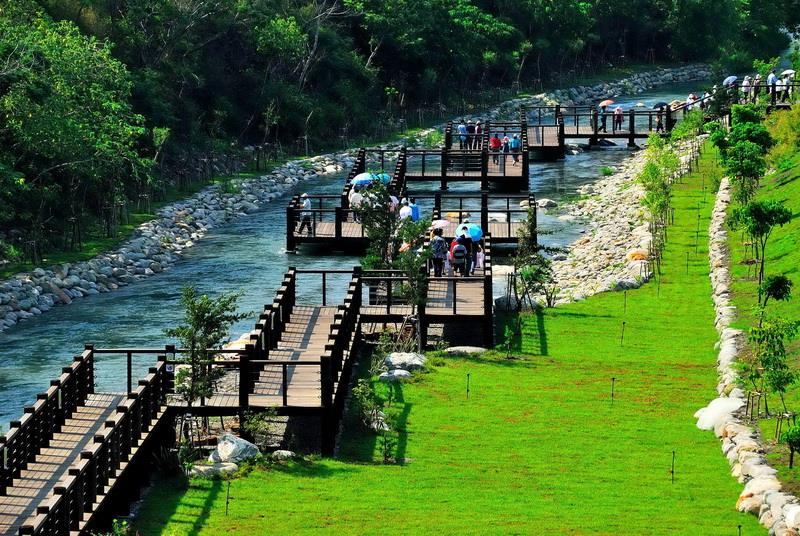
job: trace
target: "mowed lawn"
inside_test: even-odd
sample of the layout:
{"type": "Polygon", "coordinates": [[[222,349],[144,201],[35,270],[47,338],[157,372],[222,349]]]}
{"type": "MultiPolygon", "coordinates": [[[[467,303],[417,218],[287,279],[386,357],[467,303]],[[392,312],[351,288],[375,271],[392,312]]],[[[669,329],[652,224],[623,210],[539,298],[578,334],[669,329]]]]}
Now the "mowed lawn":
{"type": "Polygon", "coordinates": [[[403,386],[401,403],[406,429],[397,446],[403,465],[380,464],[376,440],[347,428],[340,460],[323,459],[258,470],[231,483],[229,513],[225,516],[226,482],[194,481],[186,491],[167,481],[155,487],[146,499],[135,527],[144,535],[244,535],[314,533],[357,534],[489,534],[738,535],[766,534],[753,517],[738,513],[733,509],[741,487],[731,475],[714,434],[696,429],[692,414],[714,397],[716,382],[713,321],[705,233],[714,196],[708,193],[703,204],[702,180],[695,177],[676,187],[676,224],[670,228],[661,284],[651,283],[627,293],[627,312],[624,293],[610,293],[525,318],[520,359],[507,360],[499,354],[473,358],[450,358],[417,381],[403,386]],[[694,253],[699,212],[700,244],[694,253]],[[466,374],[470,375],[470,397],[466,399],[466,374]],[[616,378],[614,403],[610,396],[612,378],[616,378]],[[675,452],[674,483],[670,471],[675,452]]]}

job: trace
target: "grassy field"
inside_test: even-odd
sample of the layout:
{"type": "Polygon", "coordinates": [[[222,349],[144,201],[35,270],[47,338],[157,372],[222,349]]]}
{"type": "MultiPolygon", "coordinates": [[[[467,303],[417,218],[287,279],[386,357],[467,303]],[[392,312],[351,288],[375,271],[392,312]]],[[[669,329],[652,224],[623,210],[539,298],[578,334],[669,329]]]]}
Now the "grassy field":
{"type": "MultiPolygon", "coordinates": [[[[382,465],[376,439],[357,430],[350,419],[340,458],[307,461],[259,469],[231,484],[229,514],[225,516],[226,483],[196,480],[186,490],[178,482],[161,481],[146,498],[136,527],[144,535],[241,535],[334,532],[338,534],[421,533],[736,535],[739,524],[744,535],[764,534],[754,517],[736,513],[734,506],[741,486],[732,478],[715,436],[696,429],[692,413],[713,398],[716,383],[713,322],[705,235],[713,196],[703,202],[702,183],[696,176],[676,188],[676,218],[664,260],[661,284],[649,283],[639,290],[595,296],[585,301],[524,318],[523,336],[511,361],[493,353],[477,358],[438,358],[430,373],[402,387],[398,403],[404,425],[396,446],[401,465],[382,465]],[[700,242],[695,252],[698,206],[700,216],[700,242]],[[610,398],[611,378],[616,378],[615,401],[610,398]],[[469,400],[465,390],[467,373],[472,381],[469,400]],[[675,452],[674,483],[670,471],[675,452]]],[[[707,156],[702,162],[705,169],[714,161],[707,156]]]]}
{"type": "MultiPolygon", "coordinates": [[[[797,216],[800,212],[800,151],[790,158],[787,169],[770,174],[763,180],[757,198],[781,200],[792,210],[794,217],[790,223],[774,231],[767,248],[766,263],[766,275],[786,274],[794,283],[794,298],[786,302],[769,302],[768,315],[778,316],[789,319],[800,319],[800,275],[797,270],[800,265],[800,220],[797,216]]],[[[745,330],[757,323],[754,307],[757,301],[757,283],[755,266],[747,263],[753,256],[746,251],[739,233],[730,233],[729,244],[732,255],[732,293],[734,304],[738,306],[740,314],[735,326],[745,330]]],[[[795,493],[800,493],[800,476],[797,468],[788,470],[789,453],[786,445],[775,441],[775,419],[763,419],[760,424],[763,437],[771,448],[767,458],[779,472],[778,476],[784,484],[784,488],[795,493]]],[[[800,412],[800,390],[796,384],[788,393],[786,399],[788,408],[793,411],[800,412]]],[[[795,356],[793,360],[795,368],[800,370],[800,344],[796,341],[789,347],[795,356]]],[[[776,395],[769,398],[771,410],[782,409],[776,395]]],[[[794,117],[800,121],[800,117],[795,111],[794,117]]],[[[794,124],[796,130],[800,125],[794,124]]]]}

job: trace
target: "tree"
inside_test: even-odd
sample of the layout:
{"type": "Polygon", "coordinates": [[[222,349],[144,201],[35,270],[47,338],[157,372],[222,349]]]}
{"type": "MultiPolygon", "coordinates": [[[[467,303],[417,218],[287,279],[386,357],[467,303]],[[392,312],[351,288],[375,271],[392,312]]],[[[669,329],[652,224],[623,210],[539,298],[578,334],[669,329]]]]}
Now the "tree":
{"type": "Polygon", "coordinates": [[[733,182],[733,196],[740,205],[745,205],[753,196],[766,169],[766,163],[763,150],[759,145],[749,141],[740,141],[726,150],[725,167],[733,182]]]}
{"type": "Polygon", "coordinates": [[[760,123],[744,122],[746,123],[738,123],[733,127],[728,135],[728,143],[734,146],[734,150],[739,143],[747,142],[751,142],[757,145],[761,150],[762,155],[766,155],[769,150],[773,147],[775,142],[766,127],[760,123]]]}
{"type": "Polygon", "coordinates": [[[747,235],[756,243],[759,261],[758,284],[761,285],[764,279],[764,274],[767,244],[775,226],[782,226],[792,220],[792,213],[790,209],[784,206],[782,202],[774,200],[767,201],[751,201],[745,207],[735,207],[729,219],[729,224],[733,229],[742,228],[747,235]]]}
{"type": "Polygon", "coordinates": [[[181,303],[184,309],[184,317],[183,324],[165,331],[168,336],[177,338],[186,353],[183,361],[187,366],[180,369],[176,376],[176,390],[190,408],[195,400],[209,398],[213,394],[214,384],[225,374],[222,368],[212,366],[215,351],[228,341],[228,332],[232,324],[247,317],[247,315],[236,313],[236,304],[239,294],[223,294],[214,299],[205,294],[198,296],[197,289],[190,285],[182,289],[181,303]]]}
{"type": "Polygon", "coordinates": [[[362,224],[364,235],[369,241],[367,253],[361,264],[366,268],[377,269],[387,269],[391,267],[391,259],[395,242],[395,233],[397,222],[397,213],[390,210],[391,198],[387,186],[378,181],[374,181],[363,189],[363,200],[360,206],[356,209],[362,224]]]}
{"type": "Polygon", "coordinates": [[[749,340],[754,350],[754,357],[761,371],[762,386],[779,395],[785,412],[788,412],[784,396],[786,392],[797,380],[798,376],[796,372],[790,368],[788,361],[789,357],[786,350],[786,343],[795,339],[800,328],[800,322],[787,320],[780,318],[765,319],[761,325],[750,329],[749,340]]]}
{"type": "Polygon", "coordinates": [[[793,461],[795,452],[800,451],[800,427],[796,426],[793,426],[781,434],[781,439],[786,442],[790,450],[789,469],[793,468],[793,461]]]}
{"type": "Polygon", "coordinates": [[[793,283],[789,278],[784,275],[770,275],[758,286],[758,298],[760,306],[765,309],[769,299],[781,301],[788,301],[791,297],[791,291],[793,283]]]}

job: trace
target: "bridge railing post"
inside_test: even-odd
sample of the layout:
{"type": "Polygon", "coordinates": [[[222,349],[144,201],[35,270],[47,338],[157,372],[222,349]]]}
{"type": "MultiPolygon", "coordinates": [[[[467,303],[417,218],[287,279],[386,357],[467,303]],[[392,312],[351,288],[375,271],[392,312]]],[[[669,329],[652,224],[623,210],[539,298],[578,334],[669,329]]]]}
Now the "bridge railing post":
{"type": "Polygon", "coordinates": [[[635,141],[636,131],[635,111],[632,108],[629,112],[629,130],[628,147],[635,147],[636,145],[635,141]]]}
{"type": "Polygon", "coordinates": [[[295,218],[295,212],[294,208],[299,200],[296,195],[290,201],[286,209],[286,247],[287,251],[294,251],[296,248],[296,240],[294,234],[296,225],[295,218]]]}
{"type": "Polygon", "coordinates": [[[254,372],[250,362],[254,353],[254,348],[252,344],[247,344],[245,347],[245,351],[240,355],[239,374],[239,386],[238,401],[240,409],[245,411],[249,406],[249,396],[251,389],[251,376],[254,372]]]}
{"type": "Polygon", "coordinates": [[[449,164],[449,155],[448,148],[442,148],[441,153],[441,164],[440,171],[441,169],[440,180],[440,190],[448,190],[447,181],[447,171],[449,164]]]}
{"type": "Polygon", "coordinates": [[[343,222],[347,217],[347,211],[340,207],[336,207],[335,210],[334,235],[335,239],[340,239],[342,236],[342,226],[343,222]]]}
{"type": "Polygon", "coordinates": [[[489,228],[488,217],[488,193],[485,191],[481,193],[481,227],[484,234],[488,233],[489,228]]]}
{"type": "Polygon", "coordinates": [[[484,147],[481,152],[481,181],[480,186],[481,190],[488,190],[488,168],[489,156],[488,151],[486,147],[484,147]]]}

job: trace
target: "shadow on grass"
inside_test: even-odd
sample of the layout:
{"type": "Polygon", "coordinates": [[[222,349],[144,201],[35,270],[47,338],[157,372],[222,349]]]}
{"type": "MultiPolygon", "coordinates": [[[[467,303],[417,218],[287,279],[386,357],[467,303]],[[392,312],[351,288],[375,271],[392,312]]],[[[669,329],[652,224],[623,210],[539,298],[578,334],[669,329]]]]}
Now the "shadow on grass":
{"type": "Polygon", "coordinates": [[[186,492],[186,480],[182,478],[171,478],[163,481],[160,486],[169,486],[173,493],[160,494],[159,503],[159,512],[163,513],[164,517],[177,527],[186,527],[186,534],[191,536],[199,534],[204,525],[208,520],[212,512],[212,506],[219,495],[227,484],[221,480],[211,480],[206,494],[198,495],[196,500],[187,499],[186,492]],[[192,510],[183,515],[178,514],[178,506],[192,510]]]}

